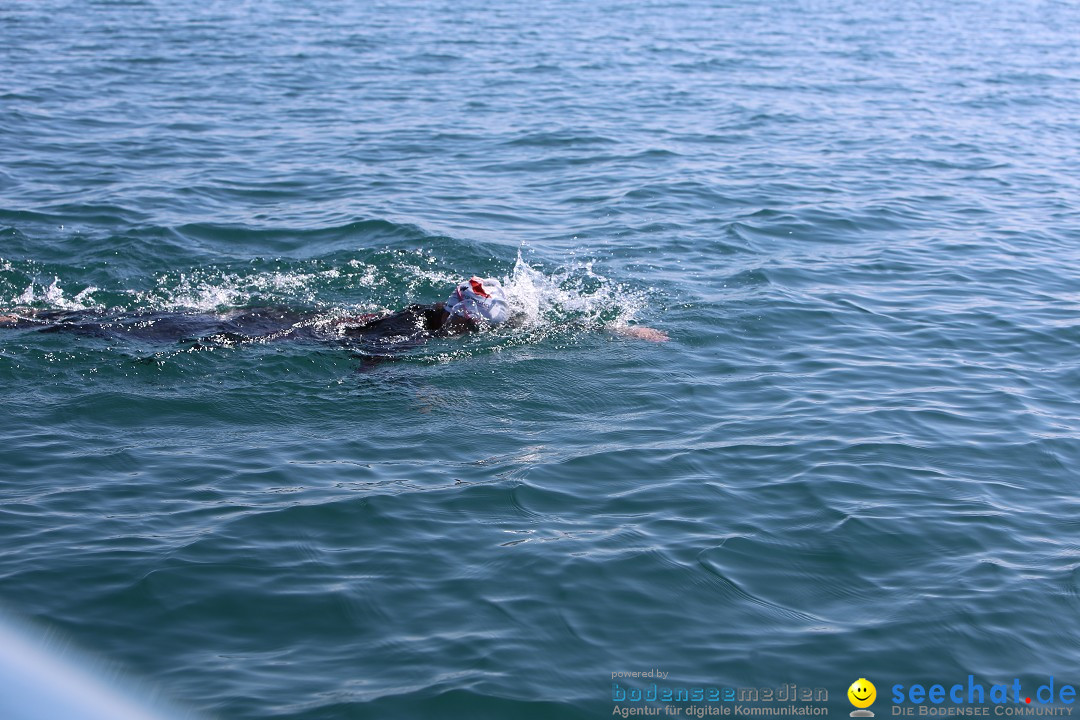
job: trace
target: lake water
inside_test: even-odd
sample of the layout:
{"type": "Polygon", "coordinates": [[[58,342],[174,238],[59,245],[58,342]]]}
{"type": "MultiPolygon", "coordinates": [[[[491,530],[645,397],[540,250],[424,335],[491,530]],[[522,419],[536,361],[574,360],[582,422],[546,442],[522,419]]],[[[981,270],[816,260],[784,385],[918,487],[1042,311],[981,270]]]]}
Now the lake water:
{"type": "Polygon", "coordinates": [[[1075,467],[1080,459],[1080,7],[1067,2],[665,0],[389,2],[0,1],[0,308],[219,314],[272,304],[336,317],[437,301],[472,273],[504,279],[520,321],[511,328],[430,342],[372,368],[341,344],[306,341],[208,344],[1,328],[0,597],[7,606],[209,718],[604,718],[615,708],[612,673],[661,669],[672,686],[828,688],[831,717],[846,717],[848,684],[863,676],[877,683],[881,717],[893,684],[1080,682],[1080,508],[1075,467]],[[668,333],[666,344],[629,339],[617,329],[639,323],[668,333]]]}

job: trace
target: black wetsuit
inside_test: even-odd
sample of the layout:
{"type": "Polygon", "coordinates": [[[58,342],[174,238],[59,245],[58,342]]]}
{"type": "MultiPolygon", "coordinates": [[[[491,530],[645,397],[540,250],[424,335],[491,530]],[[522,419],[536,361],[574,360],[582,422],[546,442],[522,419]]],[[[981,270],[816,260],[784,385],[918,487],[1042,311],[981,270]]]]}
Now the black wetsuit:
{"type": "Polygon", "coordinates": [[[263,307],[242,309],[219,315],[150,311],[126,315],[97,311],[46,311],[23,316],[14,313],[15,321],[0,322],[0,327],[35,330],[48,333],[69,332],[84,336],[107,338],[126,338],[154,342],[189,342],[198,346],[273,341],[283,339],[301,339],[340,343],[368,354],[384,355],[415,347],[435,335],[449,334],[442,325],[446,315],[441,302],[428,305],[413,304],[398,312],[382,316],[366,315],[355,318],[331,318],[315,313],[298,311],[284,307],[263,307]]]}
{"type": "Polygon", "coordinates": [[[430,305],[413,304],[396,313],[363,321],[360,325],[346,325],[344,332],[345,337],[358,337],[369,340],[415,335],[419,333],[425,336],[440,334],[442,330],[445,316],[444,303],[435,303],[430,305]]]}

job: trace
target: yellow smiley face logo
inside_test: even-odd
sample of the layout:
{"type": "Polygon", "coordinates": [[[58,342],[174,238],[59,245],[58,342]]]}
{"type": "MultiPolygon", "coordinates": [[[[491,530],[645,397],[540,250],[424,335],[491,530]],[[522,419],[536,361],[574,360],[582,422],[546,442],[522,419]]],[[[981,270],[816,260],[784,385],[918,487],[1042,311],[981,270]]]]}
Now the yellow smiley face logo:
{"type": "Polygon", "coordinates": [[[851,685],[848,689],[848,697],[851,703],[857,708],[866,708],[873,704],[876,698],[876,688],[872,683],[864,678],[860,678],[851,685]]]}

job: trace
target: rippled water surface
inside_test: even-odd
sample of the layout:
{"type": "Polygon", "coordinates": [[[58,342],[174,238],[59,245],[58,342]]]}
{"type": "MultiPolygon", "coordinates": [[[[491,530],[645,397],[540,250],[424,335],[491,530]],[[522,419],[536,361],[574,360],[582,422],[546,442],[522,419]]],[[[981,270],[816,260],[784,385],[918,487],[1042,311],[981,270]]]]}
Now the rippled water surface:
{"type": "Polygon", "coordinates": [[[661,668],[675,685],[828,687],[832,716],[845,716],[850,681],[872,677],[884,698],[891,683],[1079,679],[1080,509],[1077,493],[1080,308],[1080,8],[1067,2],[702,1],[216,2],[0,2],[0,308],[226,316],[240,308],[274,305],[334,318],[441,300],[457,280],[475,273],[504,279],[519,321],[511,328],[429,342],[372,367],[339,342],[214,342],[1,328],[0,597],[9,606],[211,718],[610,717],[613,672],[661,668]],[[670,342],[646,343],[619,332],[636,324],[662,329],[670,342]]]}

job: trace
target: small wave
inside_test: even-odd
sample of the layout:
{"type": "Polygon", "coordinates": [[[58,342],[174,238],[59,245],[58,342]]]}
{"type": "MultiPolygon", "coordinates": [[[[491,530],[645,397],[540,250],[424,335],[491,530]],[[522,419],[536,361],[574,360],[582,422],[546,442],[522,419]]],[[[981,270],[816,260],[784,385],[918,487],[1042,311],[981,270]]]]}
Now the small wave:
{"type": "Polygon", "coordinates": [[[250,227],[242,225],[209,223],[190,223],[176,227],[173,231],[187,242],[210,248],[226,255],[243,255],[250,252],[270,252],[302,258],[317,257],[328,252],[350,250],[360,247],[371,247],[383,244],[429,242],[434,238],[416,225],[379,219],[365,219],[314,228],[300,227],[250,227]]]}
{"type": "Polygon", "coordinates": [[[614,145],[618,144],[615,139],[588,131],[568,128],[562,130],[534,132],[522,135],[509,140],[505,144],[511,146],[558,147],[596,145],[614,145]]]}

